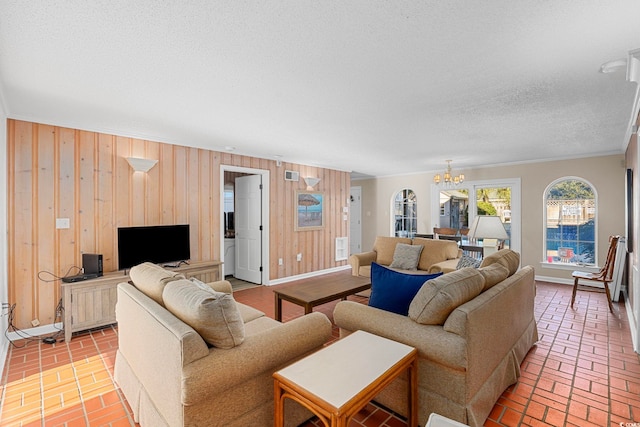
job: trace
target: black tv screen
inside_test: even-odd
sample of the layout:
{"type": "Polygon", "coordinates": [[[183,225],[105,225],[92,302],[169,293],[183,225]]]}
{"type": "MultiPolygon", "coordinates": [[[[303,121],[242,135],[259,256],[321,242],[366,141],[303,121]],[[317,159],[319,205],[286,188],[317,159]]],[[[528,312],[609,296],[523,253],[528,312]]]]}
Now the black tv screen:
{"type": "Polygon", "coordinates": [[[190,260],[190,245],[189,224],[180,225],[144,226],[118,228],[118,266],[119,270],[127,269],[144,262],[151,262],[156,264],[169,263],[177,263],[190,260]]]}

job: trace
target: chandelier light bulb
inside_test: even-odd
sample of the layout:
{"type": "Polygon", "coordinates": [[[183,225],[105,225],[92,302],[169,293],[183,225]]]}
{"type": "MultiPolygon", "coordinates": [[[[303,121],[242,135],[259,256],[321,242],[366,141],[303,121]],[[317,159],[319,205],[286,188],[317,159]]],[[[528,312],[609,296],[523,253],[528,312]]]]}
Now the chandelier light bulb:
{"type": "Polygon", "coordinates": [[[451,164],[452,160],[446,160],[447,166],[443,174],[436,174],[433,178],[433,182],[438,186],[441,182],[446,187],[456,186],[464,182],[465,177],[463,173],[455,176],[452,173],[451,164]]]}

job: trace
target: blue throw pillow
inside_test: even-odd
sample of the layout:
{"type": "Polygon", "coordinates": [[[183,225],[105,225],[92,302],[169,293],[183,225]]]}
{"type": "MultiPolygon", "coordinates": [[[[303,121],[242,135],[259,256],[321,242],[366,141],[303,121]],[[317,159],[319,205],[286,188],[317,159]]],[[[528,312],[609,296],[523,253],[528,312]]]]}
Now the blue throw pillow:
{"type": "Polygon", "coordinates": [[[429,280],[442,275],[441,273],[426,275],[406,274],[389,269],[376,263],[372,263],[371,268],[371,293],[369,301],[370,306],[406,316],[411,302],[424,283],[429,280]]]}

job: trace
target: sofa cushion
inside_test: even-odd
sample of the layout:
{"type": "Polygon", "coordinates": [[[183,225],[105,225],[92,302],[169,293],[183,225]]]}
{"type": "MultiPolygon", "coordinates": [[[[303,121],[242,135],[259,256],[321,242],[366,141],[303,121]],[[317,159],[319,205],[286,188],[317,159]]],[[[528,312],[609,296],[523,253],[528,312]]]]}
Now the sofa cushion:
{"type": "Polygon", "coordinates": [[[396,245],[399,243],[407,244],[411,244],[411,239],[407,238],[393,237],[382,236],[378,236],[375,241],[373,249],[376,253],[376,262],[381,265],[389,265],[393,262],[393,258],[395,251],[396,245]]]}
{"type": "Polygon", "coordinates": [[[468,267],[477,268],[481,265],[481,260],[472,257],[467,255],[463,255],[459,260],[457,264],[456,269],[460,269],[468,267]]]}
{"type": "Polygon", "coordinates": [[[475,268],[465,268],[441,276],[425,283],[410,303],[408,314],[410,318],[420,324],[435,325],[442,325],[453,310],[459,306],[471,300],[481,293],[484,285],[484,278],[475,268]]]}
{"type": "Polygon", "coordinates": [[[424,247],[422,251],[418,265],[418,269],[428,271],[432,265],[443,261],[458,258],[459,248],[455,241],[429,239],[425,238],[415,238],[412,242],[413,245],[420,245],[424,247]]]}
{"type": "Polygon", "coordinates": [[[486,267],[479,268],[478,271],[484,278],[485,280],[484,286],[482,292],[487,290],[509,277],[509,270],[503,265],[498,263],[494,263],[486,267]]]}
{"type": "Polygon", "coordinates": [[[519,267],[520,261],[520,255],[519,253],[509,249],[503,249],[484,258],[480,266],[481,267],[485,267],[495,263],[498,263],[502,265],[507,268],[509,272],[509,276],[513,275],[517,271],[519,267]]]}
{"type": "Polygon", "coordinates": [[[165,285],[170,282],[175,280],[184,279],[184,275],[167,270],[155,264],[149,262],[145,262],[131,268],[128,275],[136,288],[162,306],[164,306],[162,295],[165,285]]]}
{"type": "Polygon", "coordinates": [[[441,275],[440,273],[434,275],[416,274],[407,274],[389,269],[374,262],[371,267],[371,295],[369,299],[369,306],[407,316],[409,305],[416,294],[426,281],[441,275]]]}
{"type": "Polygon", "coordinates": [[[166,308],[175,316],[198,332],[207,343],[215,347],[226,349],[232,348],[244,342],[244,323],[239,310],[232,295],[199,287],[189,280],[177,280],[169,283],[164,287],[163,298],[166,308]]]}
{"type": "Polygon", "coordinates": [[[407,270],[416,270],[421,253],[424,247],[420,245],[413,245],[401,243],[397,244],[395,249],[392,263],[390,265],[391,268],[395,268],[407,270]]]}

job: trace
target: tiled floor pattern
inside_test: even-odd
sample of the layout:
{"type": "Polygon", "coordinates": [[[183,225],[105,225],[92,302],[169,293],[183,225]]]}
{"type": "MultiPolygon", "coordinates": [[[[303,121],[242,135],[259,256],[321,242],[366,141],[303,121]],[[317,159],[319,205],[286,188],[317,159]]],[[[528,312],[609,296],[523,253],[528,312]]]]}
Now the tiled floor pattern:
{"type": "MultiPolygon", "coordinates": [[[[619,426],[623,423],[640,422],[640,362],[637,354],[633,352],[629,326],[623,304],[616,304],[621,317],[610,314],[602,294],[579,292],[574,311],[568,307],[571,295],[571,286],[537,283],[536,312],[541,341],[528,355],[523,364],[520,381],[505,391],[491,412],[485,426],[619,426]]],[[[21,348],[11,347],[2,379],[0,426],[134,426],[128,406],[112,379],[114,358],[117,345],[117,328],[109,328],[74,337],[68,345],[64,342],[51,345],[35,341],[17,343],[21,348]]],[[[351,427],[397,427],[406,425],[401,419],[373,405],[369,405],[351,422],[351,427]]],[[[269,316],[274,316],[273,287],[260,287],[236,292],[236,299],[262,310],[269,316]]],[[[303,308],[283,302],[284,321],[303,315],[303,308]]],[[[336,302],[316,307],[330,317],[336,302]]],[[[321,425],[313,420],[304,425],[310,427],[321,425]]],[[[365,303],[362,297],[349,297],[365,303]]],[[[334,339],[338,333],[334,327],[334,339]]]]}
{"type": "Polygon", "coordinates": [[[130,426],[134,424],[125,400],[113,382],[113,368],[117,346],[117,331],[110,327],[74,338],[68,345],[63,342],[51,345],[35,341],[23,341],[16,343],[18,347],[11,347],[5,367],[2,384],[2,410],[0,420],[1,426],[130,426]]]}

